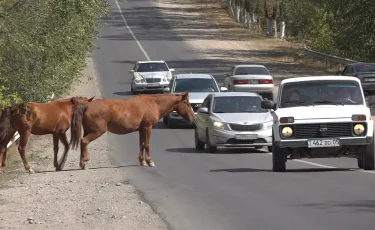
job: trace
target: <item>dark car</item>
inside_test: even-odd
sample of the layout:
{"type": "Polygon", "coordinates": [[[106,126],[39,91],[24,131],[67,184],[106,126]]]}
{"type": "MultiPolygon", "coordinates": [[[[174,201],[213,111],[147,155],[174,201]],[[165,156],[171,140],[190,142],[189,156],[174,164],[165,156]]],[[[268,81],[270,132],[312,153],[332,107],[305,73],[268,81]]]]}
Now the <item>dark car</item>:
{"type": "Polygon", "coordinates": [[[365,93],[370,95],[374,95],[375,91],[375,63],[354,63],[346,65],[343,71],[337,71],[336,74],[344,76],[353,76],[357,78],[361,81],[362,87],[365,93]]]}

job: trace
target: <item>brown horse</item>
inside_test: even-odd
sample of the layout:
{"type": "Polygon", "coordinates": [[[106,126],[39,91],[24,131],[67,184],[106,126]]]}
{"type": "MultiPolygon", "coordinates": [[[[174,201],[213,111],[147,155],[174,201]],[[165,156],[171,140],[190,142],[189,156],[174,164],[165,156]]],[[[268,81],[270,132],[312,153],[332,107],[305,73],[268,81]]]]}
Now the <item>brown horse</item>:
{"type": "Polygon", "coordinates": [[[83,126],[84,134],[81,140],[81,150],[80,167],[85,170],[89,160],[89,155],[87,147],[89,143],[95,140],[107,131],[118,135],[131,133],[137,131],[139,132],[139,161],[142,166],[146,166],[146,162],[149,166],[154,167],[155,165],[150,156],[150,140],[151,130],[163,116],[175,110],[184,119],[190,122],[194,122],[194,113],[189,101],[189,94],[188,92],[181,94],[169,94],[141,95],[135,96],[129,99],[122,99],[118,100],[112,99],[97,99],[85,105],[81,106],[81,109],[74,114],[71,127],[72,131],[72,148],[77,148],[81,135],[81,126],[83,126]],[[146,151],[146,161],[144,157],[144,151],[146,151]]]}
{"type": "Polygon", "coordinates": [[[0,161],[1,159],[0,166],[0,172],[2,172],[2,167],[5,167],[7,163],[7,146],[8,144],[14,136],[16,132],[11,123],[11,109],[9,108],[3,108],[5,109],[0,109],[0,161]]]}
{"type": "Polygon", "coordinates": [[[30,134],[39,135],[53,134],[54,166],[57,171],[61,171],[63,168],[67,158],[67,153],[72,142],[68,143],[65,132],[70,128],[73,113],[76,108],[80,107],[76,105],[86,104],[92,101],[94,97],[89,99],[86,97],[73,97],[66,99],[58,100],[46,103],[39,103],[31,102],[27,104],[22,104],[13,110],[11,121],[13,127],[17,130],[20,135],[20,143],[18,149],[25,168],[28,172],[33,172],[25,156],[26,154],[26,147],[30,134]],[[59,145],[59,140],[63,143],[65,150],[59,165],[57,160],[59,145]]]}

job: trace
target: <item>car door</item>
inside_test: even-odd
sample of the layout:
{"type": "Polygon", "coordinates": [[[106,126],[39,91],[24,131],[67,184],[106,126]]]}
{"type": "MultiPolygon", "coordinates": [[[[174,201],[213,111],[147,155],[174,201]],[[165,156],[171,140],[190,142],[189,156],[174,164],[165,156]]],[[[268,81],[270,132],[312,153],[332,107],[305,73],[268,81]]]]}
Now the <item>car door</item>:
{"type": "MultiPolygon", "coordinates": [[[[207,126],[208,114],[203,114],[205,113],[198,112],[197,115],[196,125],[198,134],[201,140],[205,140],[205,133],[207,126]]],[[[208,96],[207,96],[203,102],[201,107],[207,107],[209,112],[210,100],[211,102],[210,98],[212,97],[208,96]]]]}

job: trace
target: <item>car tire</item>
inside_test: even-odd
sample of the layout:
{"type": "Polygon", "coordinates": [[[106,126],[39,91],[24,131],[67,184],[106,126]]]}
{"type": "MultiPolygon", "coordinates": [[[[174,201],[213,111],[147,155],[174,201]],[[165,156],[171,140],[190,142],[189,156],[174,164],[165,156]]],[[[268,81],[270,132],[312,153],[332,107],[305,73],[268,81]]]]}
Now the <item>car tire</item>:
{"type": "Polygon", "coordinates": [[[170,129],[174,128],[174,125],[172,121],[170,121],[172,120],[168,118],[167,121],[167,125],[168,129],[170,129]]]}
{"type": "Polygon", "coordinates": [[[167,125],[168,124],[168,120],[167,116],[164,116],[163,119],[163,124],[167,125]]]}
{"type": "Polygon", "coordinates": [[[205,143],[199,140],[197,131],[196,128],[194,133],[195,139],[195,146],[196,150],[204,150],[205,144],[205,143]]]}
{"type": "Polygon", "coordinates": [[[268,152],[272,153],[272,146],[267,146],[268,152]]]}
{"type": "Polygon", "coordinates": [[[206,147],[205,151],[209,153],[215,153],[217,151],[217,147],[215,146],[211,146],[209,138],[209,133],[207,129],[206,134],[206,140],[205,147],[206,147]]]}
{"type": "Polygon", "coordinates": [[[285,172],[286,170],[286,157],[285,150],[276,146],[274,139],[274,136],[272,139],[272,162],[273,166],[272,168],[273,172],[285,172]]]}
{"type": "Polygon", "coordinates": [[[374,152],[375,148],[374,147],[374,143],[375,137],[373,136],[374,137],[372,141],[369,145],[367,145],[363,152],[363,169],[366,170],[374,170],[375,163],[374,158],[374,152]]]}
{"type": "Polygon", "coordinates": [[[363,169],[363,157],[358,157],[357,160],[358,168],[363,169]]]}

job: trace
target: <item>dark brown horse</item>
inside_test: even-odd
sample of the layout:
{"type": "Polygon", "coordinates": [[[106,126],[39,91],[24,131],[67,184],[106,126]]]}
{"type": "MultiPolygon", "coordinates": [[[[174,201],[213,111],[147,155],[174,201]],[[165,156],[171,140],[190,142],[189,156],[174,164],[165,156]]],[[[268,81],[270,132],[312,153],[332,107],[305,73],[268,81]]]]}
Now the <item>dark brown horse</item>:
{"type": "Polygon", "coordinates": [[[72,131],[72,148],[77,148],[81,135],[81,126],[83,126],[84,134],[81,140],[81,150],[80,167],[85,170],[89,159],[89,155],[87,147],[89,143],[95,140],[107,131],[118,135],[131,133],[137,131],[139,132],[139,146],[140,150],[139,157],[139,161],[142,166],[146,166],[146,161],[149,166],[154,167],[155,165],[150,156],[150,140],[151,130],[163,116],[175,110],[182,118],[190,122],[194,122],[194,113],[189,101],[189,94],[188,92],[181,94],[167,94],[145,95],[135,96],[129,99],[122,99],[116,100],[112,99],[96,99],[88,104],[82,105],[80,109],[74,114],[71,127],[72,131]],[[144,158],[144,150],[146,153],[146,158],[144,158]]]}
{"type": "Polygon", "coordinates": [[[11,123],[11,109],[9,108],[3,108],[5,109],[0,109],[0,161],[1,159],[0,166],[0,172],[2,172],[2,167],[5,167],[7,163],[7,146],[8,144],[14,136],[16,132],[11,123]]]}
{"type": "Polygon", "coordinates": [[[26,158],[26,147],[30,134],[39,135],[53,134],[54,166],[57,171],[61,171],[63,168],[66,161],[69,149],[72,142],[68,143],[65,132],[70,128],[73,113],[75,108],[76,109],[80,107],[76,105],[87,104],[92,101],[94,97],[89,99],[86,97],[73,97],[66,99],[58,100],[46,103],[37,103],[33,102],[26,104],[22,104],[13,110],[11,118],[11,125],[17,130],[20,135],[20,143],[18,149],[25,168],[25,169],[32,173],[33,171],[26,158]],[[63,143],[65,150],[60,162],[59,164],[57,160],[59,146],[59,140],[63,143]]]}

